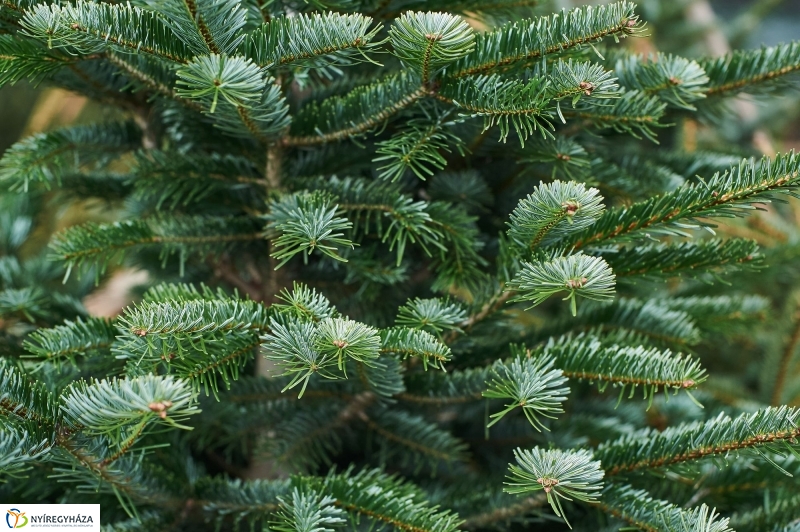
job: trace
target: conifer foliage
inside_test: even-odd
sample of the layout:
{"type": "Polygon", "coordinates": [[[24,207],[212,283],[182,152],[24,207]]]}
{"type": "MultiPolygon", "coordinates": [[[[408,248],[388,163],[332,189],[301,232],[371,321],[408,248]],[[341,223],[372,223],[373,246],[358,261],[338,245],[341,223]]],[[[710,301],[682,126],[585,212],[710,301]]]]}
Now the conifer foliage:
{"type": "Polygon", "coordinates": [[[793,272],[798,240],[784,204],[800,191],[800,156],[790,152],[760,158],[750,149],[686,144],[687,132],[705,124],[733,123],[731,99],[744,93],[766,98],[792,85],[800,63],[798,42],[697,60],[666,52],[638,55],[626,43],[649,34],[636,6],[626,0],[556,12],[528,1],[319,0],[295,1],[220,0],[100,1],[4,0],[0,6],[0,85],[23,82],[67,88],[106,106],[108,120],[35,134],[7,149],[0,166],[0,501],[101,503],[105,530],[274,530],[284,532],[391,529],[410,532],[512,529],[528,522],[545,530],[784,531],[799,526],[800,390],[796,296],[767,293],[793,272]],[[150,279],[115,319],[90,316],[81,299],[122,267],[144,269],[150,279]],[[42,245],[48,226],[41,213],[91,198],[105,207],[104,216],[60,230],[42,245]],[[793,332],[785,347],[742,348],[740,335],[766,316],[793,332]],[[745,380],[748,350],[760,358],[745,380]],[[734,234],[744,217],[760,221],[734,234]]]}

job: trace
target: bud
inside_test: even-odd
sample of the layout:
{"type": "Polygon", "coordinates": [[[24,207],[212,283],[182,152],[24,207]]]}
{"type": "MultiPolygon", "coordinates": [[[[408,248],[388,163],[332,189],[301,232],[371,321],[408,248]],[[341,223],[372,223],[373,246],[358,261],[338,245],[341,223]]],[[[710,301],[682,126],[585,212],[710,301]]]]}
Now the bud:
{"type": "Polygon", "coordinates": [[[565,212],[567,216],[574,216],[580,208],[580,204],[578,202],[571,200],[565,202],[561,205],[565,212]]]}

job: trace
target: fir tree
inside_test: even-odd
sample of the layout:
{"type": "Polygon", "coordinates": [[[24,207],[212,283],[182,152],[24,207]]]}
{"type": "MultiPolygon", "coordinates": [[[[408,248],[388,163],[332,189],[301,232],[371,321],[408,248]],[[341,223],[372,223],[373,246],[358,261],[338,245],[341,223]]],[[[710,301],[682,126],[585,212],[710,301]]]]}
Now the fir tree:
{"type": "MultiPolygon", "coordinates": [[[[626,43],[649,33],[634,4],[624,1],[546,14],[534,1],[502,0],[136,0],[131,2],[4,0],[0,8],[0,85],[28,81],[77,91],[111,109],[106,122],[68,127],[25,138],[4,153],[0,166],[0,500],[101,503],[105,530],[255,529],[297,532],[382,528],[413,532],[496,529],[536,522],[542,530],[634,529],[697,532],[797,530],[800,508],[798,342],[798,230],[789,221],[795,206],[775,203],[800,191],[800,157],[790,152],[761,158],[743,144],[691,138],[704,123],[733,128],[738,94],[775,96],[800,68],[798,42],[691,59],[667,51],[638,54],[626,43]],[[150,280],[135,301],[113,320],[89,316],[80,300],[122,264],[148,270],[150,280]],[[41,212],[88,197],[107,205],[108,216],[59,231],[44,245],[41,212]]],[[[675,12],[665,8],[653,22],[669,29],[675,12]]]]}

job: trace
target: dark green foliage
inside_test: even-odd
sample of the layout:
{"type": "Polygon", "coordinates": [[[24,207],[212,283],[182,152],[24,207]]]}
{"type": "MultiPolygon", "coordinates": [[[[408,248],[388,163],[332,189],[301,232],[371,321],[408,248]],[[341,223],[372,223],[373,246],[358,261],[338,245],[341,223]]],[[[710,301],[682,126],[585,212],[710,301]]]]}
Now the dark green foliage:
{"type": "Polygon", "coordinates": [[[686,462],[733,452],[743,453],[751,451],[769,460],[764,451],[780,453],[790,451],[797,443],[798,430],[796,421],[799,414],[796,409],[782,407],[766,409],[732,418],[722,415],[705,423],[673,427],[659,434],[645,432],[611,442],[598,448],[596,455],[602,462],[607,471],[611,475],[647,468],[668,467],[686,462]]]}
{"type": "Polygon", "coordinates": [[[754,208],[754,203],[766,203],[779,194],[793,194],[793,188],[800,175],[797,170],[800,160],[796,154],[792,153],[787,155],[769,159],[743,161],[726,172],[716,174],[706,181],[697,184],[689,183],[671,192],[631,206],[606,211],[594,226],[570,237],[569,243],[578,248],[590,246],[597,242],[617,241],[640,237],[643,233],[688,236],[686,229],[696,229],[714,226],[697,218],[742,216],[754,208]]]}
{"type": "Polygon", "coordinates": [[[692,103],[705,97],[705,86],[709,81],[705,70],[696,62],[680,57],[658,53],[655,57],[644,58],[635,56],[627,56],[617,61],[614,71],[619,77],[619,83],[626,88],[641,91],[646,94],[655,95],[672,106],[691,110],[695,109],[692,103]]]}
{"type": "Polygon", "coordinates": [[[91,318],[84,320],[79,318],[73,322],[67,321],[63,324],[50,329],[40,329],[30,335],[24,344],[27,351],[37,357],[51,361],[58,362],[65,359],[75,364],[77,355],[87,355],[97,351],[106,352],[114,341],[115,331],[110,321],[102,318],[91,318]]]}
{"type": "Polygon", "coordinates": [[[97,264],[103,270],[107,263],[119,253],[132,247],[159,246],[163,258],[178,252],[182,269],[189,254],[224,250],[237,242],[257,240],[260,236],[254,221],[245,217],[198,217],[180,216],[152,218],[147,221],[128,221],[102,225],[90,223],[69,229],[54,238],[52,245],[53,256],[68,263],[67,277],[74,266],[80,267],[86,264],[97,264]]]}
{"type": "Polygon", "coordinates": [[[791,152],[758,158],[785,146],[777,126],[794,119],[793,101],[770,98],[792,84],[800,64],[798,42],[697,58],[705,30],[688,23],[686,4],[654,0],[642,8],[623,0],[548,14],[550,6],[511,0],[185,0],[51,3],[7,0],[0,6],[0,86],[25,83],[63,88],[95,100],[77,124],[29,136],[8,149],[0,160],[0,500],[99,503],[107,530],[274,530],[281,532],[523,530],[757,531],[796,532],[800,384],[797,197],[800,186],[800,158],[791,152]],[[139,270],[123,308],[109,318],[96,316],[96,297],[139,270]],[[735,96],[757,94],[765,106],[745,116],[735,96]]]}
{"type": "Polygon", "coordinates": [[[550,54],[596,42],[605,37],[617,38],[639,33],[641,25],[634,13],[634,4],[627,2],[619,2],[593,10],[586,7],[541,18],[516,22],[501,27],[477,37],[474,51],[451,68],[457,77],[484,73],[497,69],[503,69],[520,63],[524,64],[550,54]]]}
{"type": "Polygon", "coordinates": [[[353,246],[351,241],[343,237],[344,232],[335,232],[351,228],[352,224],[342,217],[337,217],[337,206],[333,205],[321,195],[298,194],[285,197],[283,201],[272,205],[267,228],[280,234],[274,242],[275,252],[271,255],[280,261],[278,268],[297,254],[302,252],[304,260],[315,250],[338,260],[347,260],[341,257],[338,246],[353,246]],[[315,219],[312,223],[307,222],[309,218],[315,219]]]}
{"type": "Polygon", "coordinates": [[[533,491],[544,490],[551,505],[557,515],[563,516],[564,512],[560,499],[594,502],[597,498],[597,493],[602,487],[603,472],[598,461],[592,461],[590,452],[584,450],[565,453],[559,450],[544,450],[535,448],[528,451],[515,451],[517,465],[511,464],[508,486],[504,490],[510,493],[522,493],[533,491]]]}
{"type": "Polygon", "coordinates": [[[703,505],[688,511],[662,500],[654,499],[643,490],[637,490],[625,485],[608,484],[604,492],[602,505],[604,510],[619,516],[624,521],[639,529],[666,531],[702,530],[706,532],[728,532],[732,530],[728,525],[728,518],[722,518],[714,511],[703,505]]]}
{"type": "Polygon", "coordinates": [[[98,53],[109,47],[124,53],[144,53],[175,62],[187,62],[192,55],[190,48],[172,31],[164,20],[156,16],[154,12],[130,5],[118,5],[84,2],[65,6],[39,4],[31,7],[21,21],[24,33],[42,40],[50,47],[69,48],[85,55],[98,53]]]}
{"type": "Polygon", "coordinates": [[[395,21],[389,33],[394,53],[402,61],[416,70],[425,84],[443,68],[470,53],[474,48],[475,35],[471,27],[459,17],[444,13],[422,13],[406,12],[395,21]]]}
{"type": "Polygon", "coordinates": [[[39,184],[48,189],[55,185],[62,186],[62,180],[68,179],[71,173],[78,173],[83,169],[93,165],[104,166],[116,156],[135,149],[141,143],[141,134],[134,124],[125,122],[73,127],[54,131],[50,133],[34,135],[17,144],[5,154],[0,165],[0,181],[9,189],[27,191],[33,183],[39,184]]]}
{"type": "Polygon", "coordinates": [[[3,55],[0,61],[0,86],[16,83],[21,80],[26,80],[37,83],[45,75],[61,68],[75,60],[67,56],[62,56],[53,52],[35,41],[15,39],[13,35],[1,35],[0,40],[0,49],[3,55]]]}
{"type": "Polygon", "coordinates": [[[505,410],[492,414],[493,420],[486,427],[490,427],[515,408],[521,408],[532,425],[539,430],[545,427],[536,414],[555,420],[555,414],[564,413],[559,404],[566,400],[565,394],[569,392],[569,388],[556,388],[566,381],[559,370],[553,369],[554,361],[548,357],[526,358],[518,357],[509,364],[496,364],[493,370],[492,380],[488,382],[488,389],[482,394],[488,398],[510,400],[505,410]]]}
{"type": "Polygon", "coordinates": [[[282,66],[296,64],[312,66],[323,66],[328,63],[337,64],[347,64],[367,58],[366,52],[375,47],[377,43],[370,42],[379,31],[379,27],[370,28],[372,20],[368,17],[355,14],[345,15],[334,13],[301,14],[296,17],[281,17],[270,21],[245,37],[240,50],[244,56],[251,58],[258,65],[264,67],[282,66]]]}
{"type": "Polygon", "coordinates": [[[709,87],[706,92],[710,96],[715,96],[743,91],[752,92],[758,92],[772,85],[785,81],[784,76],[800,70],[800,43],[792,42],[773,47],[763,47],[759,50],[745,51],[738,51],[728,56],[712,60],[706,60],[701,63],[709,78],[709,87]]]}

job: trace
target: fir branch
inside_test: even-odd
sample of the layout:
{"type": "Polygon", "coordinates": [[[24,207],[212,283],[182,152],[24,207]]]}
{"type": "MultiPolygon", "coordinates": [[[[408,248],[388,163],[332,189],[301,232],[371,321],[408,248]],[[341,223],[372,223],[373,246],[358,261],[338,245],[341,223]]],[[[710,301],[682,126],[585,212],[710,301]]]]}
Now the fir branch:
{"type": "Polygon", "coordinates": [[[74,4],[57,5],[37,4],[27,11],[21,21],[23,33],[47,43],[49,47],[71,47],[86,55],[102,52],[109,48],[115,49],[123,53],[145,53],[175,63],[186,63],[193,55],[189,49],[156,13],[129,5],[87,2],[80,0],[74,4]]]}
{"type": "Polygon", "coordinates": [[[10,35],[0,35],[0,87],[9,84],[13,84],[24,79],[35,85],[64,67],[78,62],[94,58],[97,56],[73,56],[57,53],[46,48],[36,41],[25,39],[10,35]]]}
{"type": "MultiPolygon", "coordinates": [[[[591,167],[591,162],[585,148],[573,140],[562,135],[558,135],[554,141],[546,139],[533,141],[525,155],[520,159],[521,163],[545,164],[552,168],[551,174],[554,180],[562,174],[570,181],[585,179],[586,171],[591,167]]],[[[605,180],[598,179],[598,181],[605,183],[605,180]]]]}
{"type": "Polygon", "coordinates": [[[415,298],[406,302],[397,312],[396,325],[401,326],[415,328],[438,334],[446,330],[457,329],[459,323],[466,318],[466,314],[461,305],[456,302],[440,298],[428,299],[415,298]]]}
{"type": "Polygon", "coordinates": [[[333,496],[336,500],[336,505],[349,513],[356,514],[380,524],[390,525],[404,532],[456,532],[461,520],[456,515],[428,504],[417,488],[377,470],[365,470],[357,473],[330,474],[323,479],[303,478],[303,482],[333,496]]]}
{"type": "Polygon", "coordinates": [[[278,300],[271,307],[283,315],[290,315],[307,321],[318,322],[328,318],[338,317],[338,313],[329,300],[315,289],[301,283],[294,282],[291,292],[286,287],[276,296],[278,300]]]}
{"type": "Polygon", "coordinates": [[[380,352],[385,353],[390,353],[401,356],[402,358],[413,357],[422,359],[425,370],[429,366],[444,370],[443,364],[451,359],[451,349],[426,331],[401,327],[394,327],[381,331],[381,345],[380,352]]]}
{"type": "Polygon", "coordinates": [[[122,441],[124,436],[130,436],[129,429],[133,428],[135,436],[141,435],[141,428],[134,427],[140,423],[162,422],[178,428],[186,428],[177,423],[199,412],[195,405],[195,398],[186,381],[178,380],[170,376],[149,375],[140,377],[124,379],[101,380],[88,384],[84,381],[79,381],[69,386],[61,399],[65,421],[74,427],[79,427],[83,433],[96,435],[101,434],[109,437],[123,448],[130,442],[122,441]]]}
{"type": "MultiPolygon", "coordinates": [[[[132,60],[137,59],[137,55],[126,59],[122,57],[118,54],[108,51],[102,57],[123,72],[126,76],[142,85],[154,93],[175,101],[195,112],[202,112],[204,107],[188,99],[180,97],[175,90],[164,82],[145,70],[136,65],[132,64],[132,60]]],[[[143,62],[142,58],[138,57],[139,61],[143,62]]]]}
{"type": "Polygon", "coordinates": [[[102,456],[108,451],[107,446],[103,448],[104,441],[96,439],[90,440],[72,438],[69,431],[61,431],[56,440],[58,447],[54,449],[54,459],[65,466],[60,468],[51,478],[69,478],[74,482],[80,482],[79,487],[94,493],[99,491],[112,494],[116,497],[124,511],[131,516],[137,515],[135,503],[158,504],[162,508],[182,508],[186,497],[175,495],[174,491],[165,490],[152,469],[141,465],[140,458],[125,454],[113,462],[106,462],[102,456]]]}
{"type": "Polygon", "coordinates": [[[710,223],[697,218],[741,216],[754,208],[752,203],[765,203],[778,194],[795,195],[794,190],[800,181],[800,157],[791,152],[785,155],[778,155],[775,159],[763,158],[760,162],[745,160],[725,173],[719,173],[702,183],[688,183],[674,191],[631,206],[611,209],[605,212],[593,226],[568,238],[566,244],[578,249],[593,245],[601,241],[606,242],[635,237],[646,231],[650,234],[661,234],[687,236],[686,228],[714,227],[710,223]]]}
{"type": "Polygon", "coordinates": [[[587,188],[581,183],[555,181],[551,183],[543,183],[534,188],[533,192],[521,200],[509,217],[508,237],[523,248],[534,250],[541,245],[546,246],[557,242],[573,232],[579,231],[592,225],[603,212],[602,198],[595,188],[587,188]]]}
{"type": "Polygon", "coordinates": [[[646,57],[632,55],[624,56],[617,60],[614,70],[619,79],[620,84],[626,89],[640,91],[644,94],[654,95],[674,107],[689,110],[695,110],[693,103],[704,98],[709,80],[704,69],[695,61],[668,54],[659,53],[646,57]]]}
{"type": "Polygon", "coordinates": [[[41,319],[46,318],[50,312],[50,303],[43,290],[37,287],[27,287],[19,289],[7,289],[0,291],[0,317],[22,317],[26,319],[31,323],[35,323],[41,319]]]}
{"type": "Polygon", "coordinates": [[[204,114],[213,120],[215,126],[232,135],[245,138],[254,138],[265,144],[269,144],[271,138],[285,131],[291,122],[288,105],[283,94],[273,78],[264,75],[262,70],[248,59],[214,54],[196,57],[177,71],[178,80],[175,94],[180,97],[191,100],[197,100],[204,110],[204,114]]]}
{"type": "Polygon", "coordinates": [[[313,323],[290,320],[284,324],[274,320],[271,324],[269,333],[263,338],[264,342],[265,356],[274,362],[278,370],[283,371],[279,375],[292,377],[282,391],[283,392],[302,384],[297,398],[302,397],[312,376],[317,375],[327,379],[333,379],[344,378],[344,374],[333,373],[330,369],[339,364],[336,355],[329,352],[321,353],[314,348],[313,341],[316,331],[313,323]]]}
{"type": "Polygon", "coordinates": [[[87,355],[94,352],[109,350],[115,338],[116,331],[111,321],[103,318],[88,318],[84,320],[79,317],[75,322],[67,320],[64,325],[57,326],[49,329],[41,328],[27,337],[23,345],[28,352],[37,357],[52,361],[59,361],[64,358],[74,364],[76,363],[76,355],[87,355]]]}
{"type": "Polygon", "coordinates": [[[351,320],[340,318],[326,318],[317,324],[313,341],[313,348],[324,356],[329,356],[336,359],[339,371],[344,371],[344,360],[351,360],[371,367],[378,359],[382,341],[376,328],[351,320]]]}
{"type": "Polygon", "coordinates": [[[335,176],[329,179],[318,179],[308,184],[309,188],[330,193],[336,196],[339,207],[353,224],[352,231],[355,235],[377,234],[382,242],[388,242],[390,251],[396,251],[396,264],[400,265],[408,242],[418,244],[428,255],[435,248],[441,251],[446,250],[439,240],[443,238],[442,228],[434,222],[429,211],[431,206],[422,201],[415,201],[408,195],[403,193],[399,187],[385,182],[354,178],[339,178],[335,176]]]}
{"type": "Polygon", "coordinates": [[[222,346],[214,346],[207,348],[202,357],[178,357],[170,358],[168,365],[173,374],[191,381],[193,387],[197,392],[201,387],[207,396],[212,392],[217,398],[219,393],[219,380],[222,380],[226,388],[230,388],[231,383],[239,379],[241,370],[251,361],[255,358],[256,348],[260,346],[260,339],[254,335],[227,335],[222,346]]]}
{"type": "Polygon", "coordinates": [[[302,107],[293,120],[292,135],[283,138],[282,143],[289,146],[306,146],[327,143],[357,137],[380,126],[397,113],[412,105],[428,94],[428,90],[420,86],[419,78],[404,73],[352,90],[345,96],[335,96],[324,100],[320,103],[313,102],[302,107]]]}
{"type": "Polygon", "coordinates": [[[188,301],[230,301],[232,304],[234,297],[229,295],[220,287],[215,291],[206,285],[201,283],[198,289],[198,285],[186,283],[160,283],[148,288],[142,296],[142,300],[149,303],[160,303],[173,302],[180,303],[188,301]]]}
{"type": "Polygon", "coordinates": [[[614,298],[615,276],[607,264],[601,257],[590,257],[577,252],[577,254],[561,257],[548,261],[529,263],[524,263],[518,274],[507,284],[506,290],[516,292],[510,301],[532,301],[530,308],[535,307],[553,295],[566,292],[565,300],[569,300],[573,317],[577,312],[576,295],[594,301],[607,301],[614,298]]]}
{"type": "Polygon", "coordinates": [[[492,420],[486,427],[491,427],[511,411],[519,407],[533,427],[539,431],[548,429],[539,418],[539,416],[556,420],[556,414],[563,413],[562,405],[570,388],[560,387],[567,381],[560,370],[553,368],[554,360],[548,356],[534,358],[518,356],[509,363],[498,362],[493,365],[490,380],[487,381],[488,389],[482,395],[490,399],[509,399],[505,409],[490,416],[492,420]]]}
{"type": "Polygon", "coordinates": [[[586,98],[601,100],[619,97],[615,80],[601,65],[585,62],[574,62],[570,60],[556,62],[548,72],[546,68],[537,69],[525,79],[504,79],[497,75],[475,77],[446,82],[435,96],[440,100],[451,103],[465,110],[467,116],[484,116],[484,130],[496,124],[500,127],[501,141],[505,141],[509,133],[509,125],[514,127],[524,148],[524,141],[535,131],[540,130],[543,139],[551,137],[554,127],[551,121],[557,113],[563,122],[564,113],[561,108],[561,100],[571,100],[572,108],[586,98]]]}
{"type": "Polygon", "coordinates": [[[608,383],[620,388],[620,400],[629,386],[631,397],[637,387],[642,386],[645,398],[651,405],[655,394],[660,387],[666,393],[669,388],[676,390],[687,390],[695,387],[708,379],[697,358],[680,354],[674,354],[669,350],[661,350],[640,345],[632,346],[608,344],[592,334],[580,334],[576,336],[569,335],[549,340],[546,345],[538,349],[524,351],[517,348],[518,355],[539,359],[552,360],[556,368],[560,369],[565,377],[597,382],[601,391],[605,391],[608,383]]]}
{"type": "Polygon", "coordinates": [[[423,180],[434,175],[434,171],[443,169],[448,162],[441,152],[452,153],[451,144],[463,155],[464,150],[463,141],[447,129],[454,125],[453,120],[447,120],[448,115],[444,114],[438,117],[426,116],[422,118],[408,121],[407,126],[387,140],[378,142],[374,162],[383,164],[378,167],[381,179],[396,181],[405,175],[407,170],[411,170],[416,177],[423,180]]]}
{"type": "Polygon", "coordinates": [[[414,416],[401,411],[383,410],[363,416],[362,421],[378,436],[382,461],[403,466],[413,465],[415,470],[419,470],[424,465],[432,469],[442,463],[451,464],[457,462],[465,462],[468,456],[467,445],[434,423],[430,423],[420,416],[414,416]]]}
{"type": "Polygon", "coordinates": [[[700,340],[701,334],[695,316],[681,308],[671,308],[667,300],[656,300],[618,299],[612,303],[589,305],[577,316],[564,319],[552,323],[531,335],[532,339],[546,341],[550,337],[573,331],[598,329],[605,332],[618,331],[626,331],[644,337],[660,345],[675,346],[684,346],[697,344],[700,340]]]}
{"type": "Polygon", "coordinates": [[[578,118],[584,120],[587,124],[597,128],[610,128],[617,132],[628,134],[638,138],[640,134],[652,141],[656,142],[656,134],[653,128],[664,127],[659,121],[665,113],[666,103],[662,102],[657,96],[649,96],[636,90],[621,93],[620,97],[609,104],[604,102],[596,103],[590,99],[584,100],[573,109],[565,109],[562,114],[568,118],[578,118]]]}
{"type": "Polygon", "coordinates": [[[602,493],[600,502],[595,505],[602,511],[620,519],[644,532],[683,532],[687,530],[709,532],[733,532],[728,525],[729,518],[721,518],[717,512],[704,504],[690,510],[686,510],[666,501],[655,499],[643,490],[638,490],[626,485],[611,484],[606,485],[602,493]]]}
{"type": "Polygon", "coordinates": [[[47,430],[54,430],[62,418],[57,402],[50,392],[40,382],[30,382],[27,376],[18,369],[2,359],[0,363],[0,416],[21,422],[32,422],[47,430]]]}
{"type": "Polygon", "coordinates": [[[603,471],[600,466],[601,462],[592,460],[592,453],[586,450],[568,451],[554,450],[544,450],[537,447],[530,450],[515,449],[514,453],[517,464],[510,464],[507,486],[503,491],[514,494],[527,493],[533,491],[544,490],[548,500],[556,515],[566,519],[560,499],[588,502],[595,502],[602,487],[603,471]]]}
{"type": "Polygon", "coordinates": [[[452,103],[464,111],[467,116],[484,116],[484,130],[498,124],[500,131],[500,140],[505,142],[512,129],[517,133],[523,146],[528,137],[538,131],[545,139],[554,128],[552,123],[553,113],[548,108],[551,96],[546,78],[534,78],[527,82],[516,80],[503,80],[497,75],[462,79],[452,83],[448,83],[443,86],[437,96],[444,101],[452,103]]]}
{"type": "Polygon", "coordinates": [[[756,269],[763,263],[763,257],[755,241],[743,239],[710,239],[697,242],[683,242],[675,244],[655,244],[640,246],[623,247],[620,250],[602,254],[618,277],[656,277],[682,275],[698,277],[707,273],[719,274],[748,269],[756,269]]]}
{"type": "MultiPolygon", "coordinates": [[[[460,326],[465,332],[469,332],[475,325],[485,320],[504,307],[516,294],[516,292],[511,290],[504,290],[504,287],[501,283],[498,288],[478,310],[470,315],[467,319],[461,322],[460,326]]],[[[455,330],[446,337],[447,342],[453,341],[456,337],[455,330]]]]}
{"type": "Polygon", "coordinates": [[[382,28],[380,24],[370,29],[372,18],[358,14],[341,14],[330,12],[308,14],[300,13],[295,16],[275,18],[248,34],[239,49],[240,54],[251,59],[260,67],[271,68],[300,65],[315,67],[326,66],[330,64],[339,66],[351,64],[361,60],[369,60],[367,53],[373,50],[382,43],[373,41],[382,28]]]}
{"type": "Polygon", "coordinates": [[[83,168],[99,166],[107,162],[115,156],[134,150],[141,145],[141,132],[132,122],[112,122],[111,123],[73,126],[33,135],[15,144],[5,153],[0,161],[0,182],[7,186],[12,190],[27,192],[33,182],[40,185],[47,190],[54,185],[61,186],[63,178],[71,172],[78,172],[83,168]]]}
{"type": "Polygon", "coordinates": [[[550,16],[514,22],[493,31],[478,35],[476,39],[475,50],[448,69],[448,76],[457,78],[479,74],[485,74],[492,70],[526,62],[547,55],[593,43],[610,36],[616,39],[640,33],[642,26],[633,12],[634,4],[627,2],[619,2],[597,7],[583,7],[550,16]]]}
{"type": "Polygon", "coordinates": [[[278,532],[332,532],[334,526],[340,526],[346,523],[344,511],[334,505],[336,501],[333,497],[308,489],[293,488],[289,496],[277,497],[281,504],[280,510],[275,514],[276,520],[270,528],[278,532]]]}
{"type": "Polygon", "coordinates": [[[252,162],[242,157],[215,153],[207,154],[187,154],[171,151],[148,150],[146,154],[139,154],[134,172],[134,198],[144,202],[152,202],[156,210],[172,210],[198,203],[210,197],[217,199],[224,194],[232,195],[236,191],[241,189],[250,190],[255,186],[264,188],[266,181],[259,174],[252,162]]]}
{"type": "MultiPolygon", "coordinates": [[[[63,88],[82,94],[99,103],[116,107],[133,116],[134,121],[144,130],[148,129],[145,118],[147,105],[142,99],[138,98],[129,91],[124,90],[126,84],[124,78],[112,79],[116,74],[109,63],[102,61],[89,61],[80,63],[74,63],[67,65],[67,69],[57,74],[54,81],[63,88]],[[110,86],[108,82],[109,78],[113,80],[110,86]]],[[[148,137],[143,139],[143,144],[152,145],[152,132],[148,137]]],[[[98,52],[95,56],[102,58],[105,53],[98,52]]]]}
{"type": "MultiPolygon", "coordinates": [[[[527,77],[546,75],[549,81],[549,89],[552,99],[558,101],[567,100],[573,106],[587,97],[598,100],[619,98],[619,87],[613,71],[607,70],[600,64],[587,61],[575,61],[571,59],[565,61],[561,59],[551,64],[546,63],[528,71],[527,77]]],[[[560,112],[560,107],[556,110],[560,112]]]]}
{"type": "Polygon", "coordinates": [[[341,216],[340,207],[333,204],[325,195],[310,193],[286,195],[272,204],[270,213],[265,217],[268,221],[267,230],[277,235],[273,240],[274,251],[270,255],[279,261],[275,268],[280,268],[296,255],[301,254],[306,264],[309,255],[316,250],[327,256],[339,261],[346,262],[340,251],[341,246],[353,248],[355,244],[345,236],[344,231],[352,227],[352,223],[341,216]]]}
{"type": "Polygon", "coordinates": [[[85,264],[99,264],[103,267],[120,252],[136,247],[154,245],[163,246],[163,253],[167,256],[173,253],[179,253],[182,265],[190,252],[199,252],[210,249],[225,249],[242,242],[246,242],[263,239],[261,233],[256,231],[252,220],[243,218],[202,217],[180,217],[151,219],[150,221],[129,221],[103,225],[90,223],[70,228],[56,235],[51,242],[53,258],[67,262],[67,277],[73,267],[80,267],[85,264]]]}
{"type": "Polygon", "coordinates": [[[424,405],[438,405],[457,404],[480,401],[486,388],[486,382],[489,376],[491,366],[452,371],[450,372],[422,372],[412,373],[403,377],[407,392],[400,393],[394,396],[399,400],[424,405]]]}
{"type": "Polygon", "coordinates": [[[432,78],[448,65],[469,54],[474,48],[475,34],[470,26],[459,17],[443,12],[432,12],[424,13],[408,11],[395,20],[389,32],[389,37],[395,55],[408,65],[416,70],[425,86],[429,84],[432,78]]]}
{"type": "Polygon", "coordinates": [[[195,491],[200,501],[198,501],[204,512],[208,514],[217,521],[230,517],[237,521],[253,521],[267,517],[280,508],[279,498],[289,491],[290,483],[289,479],[269,480],[256,480],[244,481],[240,479],[228,479],[220,477],[202,476],[195,486],[195,491]]]}
{"type": "Polygon", "coordinates": [[[723,96],[735,94],[741,91],[756,91],[763,90],[781,80],[785,76],[800,70],[800,42],[794,41],[787,44],[782,44],[772,47],[763,47],[757,50],[737,51],[715,59],[700,60],[700,64],[706,72],[710,80],[706,92],[707,96],[723,96]]]}
{"type": "MultiPolygon", "coordinates": [[[[405,386],[402,378],[403,364],[399,357],[391,356],[382,356],[367,363],[351,360],[347,362],[348,367],[347,372],[358,376],[358,380],[353,379],[349,388],[353,390],[353,394],[362,390],[370,391],[376,396],[382,398],[390,398],[405,391],[405,386]]],[[[346,392],[343,397],[347,396],[346,392]]]]}
{"type": "Polygon", "coordinates": [[[430,226],[441,234],[443,242],[451,247],[445,254],[442,243],[438,246],[440,253],[434,256],[433,269],[436,275],[436,279],[432,286],[433,291],[444,292],[456,287],[472,291],[486,279],[481,267],[487,263],[480,253],[483,246],[477,225],[477,217],[469,215],[461,205],[455,205],[438,201],[430,203],[427,211],[431,219],[430,226]]]}
{"type": "Polygon", "coordinates": [[[176,36],[196,55],[213,54],[226,54],[233,55],[243,40],[242,29],[246,26],[247,12],[239,3],[233,0],[169,0],[165,2],[150,0],[143,1],[153,12],[157,12],[176,36]]]}
{"type": "Polygon", "coordinates": [[[27,430],[4,423],[0,431],[0,478],[13,478],[22,476],[30,468],[31,462],[44,460],[51,447],[49,440],[35,442],[31,441],[31,434],[27,430]]]}
{"type": "MultiPolygon", "coordinates": [[[[146,301],[126,309],[119,319],[119,342],[114,347],[114,351],[125,358],[155,357],[160,360],[165,354],[171,358],[185,356],[187,348],[204,352],[206,348],[205,339],[210,347],[214,346],[213,340],[219,341],[224,339],[212,335],[243,335],[245,342],[248,337],[268,330],[271,313],[267,307],[255,301],[234,299],[224,300],[166,301],[146,301]]],[[[226,338],[231,342],[238,338],[226,338]]]]}
{"type": "Polygon", "coordinates": [[[768,408],[733,418],[721,414],[707,422],[671,427],[662,432],[646,430],[640,433],[602,444],[595,452],[595,456],[601,461],[608,476],[648,469],[667,468],[708,457],[749,451],[766,458],[765,452],[780,452],[793,446],[800,433],[797,421],[799,410],[784,406],[776,408],[768,408]]]}
{"type": "MultiPolygon", "coordinates": [[[[347,378],[347,366],[353,363],[357,366],[359,375],[366,384],[371,385],[376,379],[370,377],[368,369],[375,369],[379,372],[388,368],[377,360],[381,349],[381,339],[376,329],[355,321],[336,317],[323,319],[317,323],[288,318],[284,314],[271,321],[271,330],[264,338],[267,357],[276,362],[277,366],[283,370],[283,375],[293,375],[292,380],[285,386],[284,391],[303,383],[299,396],[302,397],[310,378],[316,374],[328,379],[347,378]],[[335,365],[338,372],[332,370],[335,365]]],[[[380,387],[388,383],[388,379],[384,379],[384,383],[375,383],[380,387]]]]}
{"type": "MultiPolygon", "coordinates": [[[[798,517],[797,509],[800,504],[800,496],[790,495],[774,499],[774,502],[766,499],[762,507],[749,511],[739,511],[733,514],[730,519],[732,525],[740,530],[773,530],[783,532],[782,527],[797,521],[798,517]]],[[[789,532],[793,532],[792,527],[787,527],[789,532]]]]}

